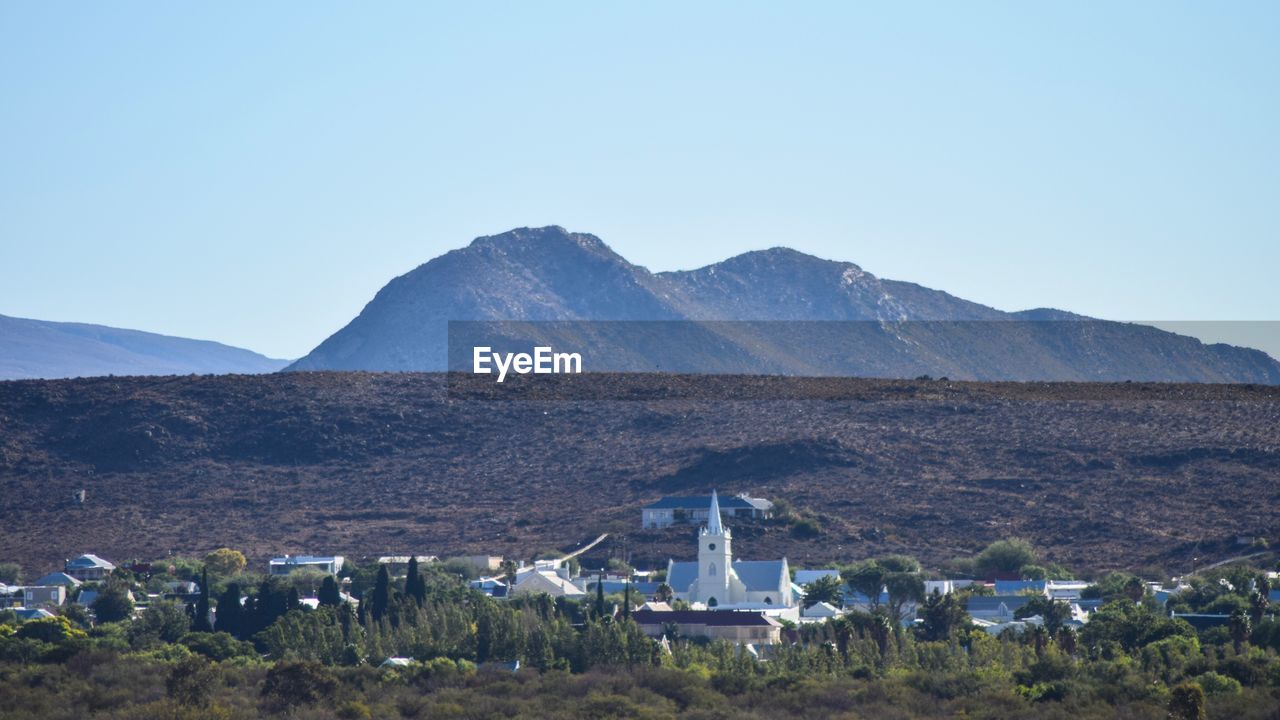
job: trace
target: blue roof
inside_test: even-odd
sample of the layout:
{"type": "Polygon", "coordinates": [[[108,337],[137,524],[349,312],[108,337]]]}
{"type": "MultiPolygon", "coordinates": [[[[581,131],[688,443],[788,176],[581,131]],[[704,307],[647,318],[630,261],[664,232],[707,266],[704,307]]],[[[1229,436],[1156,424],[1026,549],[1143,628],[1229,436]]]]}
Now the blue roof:
{"type": "Polygon", "coordinates": [[[114,569],[114,565],[93,554],[85,554],[65,563],[65,569],[84,569],[93,568],[114,569]]]}
{"type": "MultiPolygon", "coordinates": [[[[672,496],[664,497],[657,501],[643,507],[643,509],[709,509],[711,502],[711,495],[705,496],[672,496]]],[[[756,507],[744,498],[736,496],[726,496],[717,498],[721,509],[739,509],[756,507]]]]}
{"type": "Polygon", "coordinates": [[[697,578],[697,562],[671,562],[667,579],[667,583],[671,586],[673,590],[679,593],[684,593],[688,591],[691,585],[697,578]]]}
{"type": "Polygon", "coordinates": [[[52,572],[34,581],[32,584],[39,586],[66,585],[77,586],[81,584],[80,581],[62,572],[52,572]]]}
{"type": "Polygon", "coordinates": [[[996,579],[994,584],[994,588],[996,595],[1015,595],[1030,590],[1041,592],[1045,591],[1047,586],[1047,580],[1000,580],[996,579]]]}
{"type": "Polygon", "coordinates": [[[794,581],[796,584],[805,585],[812,583],[823,577],[835,577],[838,581],[840,577],[839,569],[803,569],[796,571],[794,581]]]}
{"type": "Polygon", "coordinates": [[[733,569],[748,591],[763,591],[790,587],[790,580],[785,559],[772,561],[737,561],[733,563],[733,569]]]}
{"type": "Polygon", "coordinates": [[[1001,604],[1005,605],[1010,612],[1015,612],[1030,601],[1033,597],[1025,595],[998,595],[996,596],[971,596],[968,601],[967,610],[970,614],[976,612],[997,611],[1001,604]]]}
{"type": "MultiPolygon", "coordinates": [[[[644,595],[652,595],[657,592],[660,583],[652,582],[631,582],[630,587],[632,592],[644,595]]],[[[606,594],[623,593],[625,589],[626,585],[625,581],[615,580],[606,580],[602,582],[606,594]]],[[[588,591],[595,591],[596,582],[588,583],[588,591]]]]}
{"type": "MultiPolygon", "coordinates": [[[[762,591],[775,590],[784,591],[790,584],[786,561],[781,559],[772,561],[737,561],[733,563],[733,569],[748,591],[762,591]]],[[[676,592],[683,593],[688,591],[690,586],[698,577],[697,562],[672,562],[668,575],[667,582],[676,592]]]]}

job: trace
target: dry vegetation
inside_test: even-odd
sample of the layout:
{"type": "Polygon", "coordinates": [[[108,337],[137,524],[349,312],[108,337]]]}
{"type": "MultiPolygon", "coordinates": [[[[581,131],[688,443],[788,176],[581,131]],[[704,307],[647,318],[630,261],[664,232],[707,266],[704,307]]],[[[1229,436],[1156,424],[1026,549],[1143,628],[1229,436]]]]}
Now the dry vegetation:
{"type": "Polygon", "coordinates": [[[1053,560],[1070,566],[1187,569],[1194,561],[1228,556],[1237,533],[1273,537],[1280,531],[1280,387],[1147,384],[996,383],[650,375],[559,378],[554,383],[446,387],[443,375],[419,374],[312,373],[256,376],[121,378],[0,383],[0,518],[4,526],[3,555],[34,570],[87,550],[117,559],[200,553],[225,545],[244,549],[254,559],[281,552],[424,553],[495,552],[527,557],[535,551],[565,548],[605,530],[626,532],[626,549],[637,565],[688,555],[688,531],[640,532],[639,506],[666,493],[747,491],[785,500],[822,529],[813,539],[783,520],[736,527],[740,557],[787,556],[798,565],[907,551],[932,565],[1008,534],[1029,537],[1053,560]],[[83,506],[72,498],[78,488],[88,491],[83,506]]]}

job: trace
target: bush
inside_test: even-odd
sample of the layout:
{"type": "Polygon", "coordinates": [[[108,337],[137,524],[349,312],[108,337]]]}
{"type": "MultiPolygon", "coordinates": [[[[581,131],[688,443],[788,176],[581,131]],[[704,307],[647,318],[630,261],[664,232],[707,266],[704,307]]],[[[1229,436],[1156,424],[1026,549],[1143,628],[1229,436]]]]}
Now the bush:
{"type": "Polygon", "coordinates": [[[178,642],[192,651],[213,661],[222,661],[238,657],[256,657],[257,653],[251,643],[237,640],[229,634],[224,632],[211,633],[203,632],[189,632],[179,637],[178,642]]]}
{"type": "Polygon", "coordinates": [[[1234,679],[1215,672],[1209,672],[1197,677],[1196,681],[1208,696],[1231,694],[1238,694],[1242,692],[1242,686],[1240,682],[1234,679]]]}

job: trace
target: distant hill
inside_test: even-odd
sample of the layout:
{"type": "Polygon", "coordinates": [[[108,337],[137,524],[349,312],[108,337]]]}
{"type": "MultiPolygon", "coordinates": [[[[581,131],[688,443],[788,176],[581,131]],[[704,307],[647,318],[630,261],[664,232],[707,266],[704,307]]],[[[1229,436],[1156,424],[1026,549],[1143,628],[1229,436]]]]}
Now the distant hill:
{"type": "Polygon", "coordinates": [[[693,271],[653,273],[627,261],[596,237],[553,227],[519,229],[478,239],[389,282],[353,321],[288,368],[304,370],[435,371],[459,366],[447,356],[449,321],[582,321],[543,326],[525,324],[469,328],[487,343],[528,348],[531,342],[584,352],[584,365],[588,371],[655,371],[908,378],[924,375],[983,380],[1056,380],[1280,383],[1280,363],[1260,351],[1201,341],[1143,325],[1097,320],[1050,308],[1008,313],[912,283],[880,279],[853,264],[821,259],[783,247],[751,252],[693,271]]]}
{"type": "Polygon", "coordinates": [[[250,351],[210,341],[195,340],[90,324],[55,322],[0,316],[0,380],[36,378],[64,378],[115,375],[253,374],[273,372],[287,365],[289,361],[272,359],[250,351]]]}
{"type": "Polygon", "coordinates": [[[1006,383],[634,374],[542,378],[575,386],[577,399],[552,402],[492,401],[483,392],[494,384],[449,388],[440,374],[319,372],[237,376],[107,378],[0,382],[0,561],[17,560],[39,574],[86,550],[114,560],[204,554],[223,545],[244,550],[260,571],[273,553],[335,553],[349,555],[496,553],[522,559],[545,550],[564,550],[606,531],[623,541],[612,549],[642,567],[659,567],[692,554],[691,527],[642,532],[639,507],[666,494],[748,493],[786,502],[821,525],[820,537],[797,534],[786,520],[733,525],[738,556],[748,559],[787,557],[797,566],[815,567],[896,553],[914,554],[931,565],[974,552],[1000,536],[1026,536],[1046,552],[1046,559],[1076,568],[1163,568],[1170,575],[1241,551],[1230,544],[1240,535],[1280,539],[1280,387],[1203,384],[1006,383]]]}

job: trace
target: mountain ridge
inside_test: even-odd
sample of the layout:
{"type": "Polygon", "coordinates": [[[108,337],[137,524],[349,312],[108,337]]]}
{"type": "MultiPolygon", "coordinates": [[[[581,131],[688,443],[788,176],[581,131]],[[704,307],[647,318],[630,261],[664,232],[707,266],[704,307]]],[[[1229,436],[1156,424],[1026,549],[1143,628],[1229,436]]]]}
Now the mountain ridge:
{"type": "Polygon", "coordinates": [[[48,379],[118,375],[250,374],[274,372],[286,366],[290,361],[270,358],[251,351],[208,340],[200,340],[87,323],[45,321],[0,315],[0,380],[31,379],[48,379]]]}
{"type": "MultiPolygon", "coordinates": [[[[1256,350],[1215,345],[1145,326],[1086,318],[1063,310],[1039,308],[1009,313],[911,282],[882,279],[851,262],[824,259],[781,246],[749,251],[697,269],[655,272],[628,261],[597,236],[548,225],[483,236],[392,279],[351,321],[286,370],[438,371],[457,366],[448,353],[450,321],[510,323],[481,338],[481,344],[523,345],[555,343],[594,352],[592,371],[716,373],[898,377],[929,375],[979,380],[1123,380],[1280,383],[1280,363],[1256,350]],[[591,326],[544,328],[532,324],[549,321],[617,321],[591,326]],[[636,329],[624,326],[632,321],[673,321],[672,327],[636,329]]],[[[490,328],[470,327],[467,332],[489,332],[490,328]]]]}

